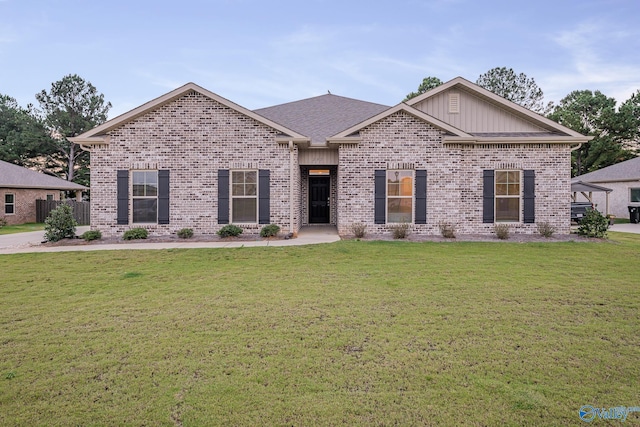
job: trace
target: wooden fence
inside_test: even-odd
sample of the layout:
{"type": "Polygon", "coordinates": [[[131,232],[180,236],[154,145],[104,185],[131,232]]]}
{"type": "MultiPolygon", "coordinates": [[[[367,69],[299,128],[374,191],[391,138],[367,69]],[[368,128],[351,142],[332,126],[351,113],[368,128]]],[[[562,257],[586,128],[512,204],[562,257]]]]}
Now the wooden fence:
{"type": "Polygon", "coordinates": [[[36,202],[36,221],[39,223],[43,223],[52,210],[63,204],[69,204],[72,208],[74,217],[78,224],[79,225],[90,225],[90,202],[78,202],[73,200],[57,201],[51,201],[38,199],[36,202]]]}

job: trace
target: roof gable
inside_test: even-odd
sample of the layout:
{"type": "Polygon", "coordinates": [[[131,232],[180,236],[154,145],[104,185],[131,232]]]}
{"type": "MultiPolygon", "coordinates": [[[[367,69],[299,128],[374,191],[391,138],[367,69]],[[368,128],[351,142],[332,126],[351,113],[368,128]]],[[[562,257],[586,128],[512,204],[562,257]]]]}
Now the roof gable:
{"type": "Polygon", "coordinates": [[[328,94],[260,109],[253,111],[259,114],[298,132],[310,137],[312,144],[325,144],[327,139],[335,134],[382,112],[390,108],[389,106],[328,94]]]}
{"type": "Polygon", "coordinates": [[[451,135],[463,138],[471,138],[472,136],[440,120],[410,106],[406,104],[401,103],[380,113],[337,134],[329,138],[329,142],[337,143],[344,142],[349,142],[359,139],[354,135],[364,128],[372,124],[388,117],[401,111],[405,112],[421,120],[434,126],[451,135]]]}
{"type": "Polygon", "coordinates": [[[30,188],[60,190],[88,190],[87,187],[52,176],[31,170],[8,162],[0,161],[0,187],[9,188],[30,188]]]}
{"type": "Polygon", "coordinates": [[[499,96],[461,77],[457,77],[433,89],[407,101],[407,104],[436,117],[473,135],[482,136],[490,135],[494,137],[501,133],[518,134],[525,136],[534,133],[538,133],[542,136],[552,136],[580,138],[584,140],[584,136],[547,118],[499,96]],[[459,113],[449,113],[449,94],[459,94],[459,113]]]}
{"type": "Polygon", "coordinates": [[[272,128],[287,136],[297,139],[307,140],[308,138],[286,127],[226,99],[193,83],[188,83],[183,86],[144,104],[132,110],[106,122],[80,135],[68,139],[84,147],[95,145],[104,145],[109,143],[108,132],[136,119],[177,99],[193,91],[194,91],[238,112],[272,128]]]}

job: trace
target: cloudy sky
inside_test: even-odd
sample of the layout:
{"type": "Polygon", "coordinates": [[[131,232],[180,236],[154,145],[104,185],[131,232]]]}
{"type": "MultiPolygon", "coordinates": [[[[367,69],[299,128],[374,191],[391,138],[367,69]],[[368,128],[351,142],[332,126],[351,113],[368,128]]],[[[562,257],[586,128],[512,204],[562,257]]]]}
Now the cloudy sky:
{"type": "Polygon", "coordinates": [[[493,0],[208,0],[99,0],[0,0],[0,93],[14,97],[23,106],[36,102],[34,95],[68,74],[77,74],[94,84],[112,105],[110,119],[191,81],[252,110],[331,92],[335,94],[390,105],[397,104],[427,76],[435,76],[445,81],[458,76],[474,81],[491,67],[506,66],[535,79],[545,95],[545,101],[558,101],[573,90],[599,90],[621,103],[640,88],[640,0],[537,0],[533,1],[493,0]]]}

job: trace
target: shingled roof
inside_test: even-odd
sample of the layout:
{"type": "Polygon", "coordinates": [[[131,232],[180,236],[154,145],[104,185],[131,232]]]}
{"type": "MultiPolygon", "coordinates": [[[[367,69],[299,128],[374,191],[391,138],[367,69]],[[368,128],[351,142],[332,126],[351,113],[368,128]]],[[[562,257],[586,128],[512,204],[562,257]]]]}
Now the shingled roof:
{"type": "Polygon", "coordinates": [[[327,138],[366,120],[390,108],[389,106],[352,99],[331,94],[326,94],[320,96],[255,110],[254,112],[264,117],[310,138],[312,144],[325,144],[327,138]]]}
{"type": "Polygon", "coordinates": [[[572,178],[572,182],[582,181],[585,182],[605,182],[628,181],[633,181],[640,180],[640,156],[632,159],[609,166],[595,171],[572,178]]]}
{"type": "Polygon", "coordinates": [[[88,190],[89,188],[81,185],[48,175],[6,162],[0,160],[0,187],[5,188],[30,188],[60,190],[88,190]]]}

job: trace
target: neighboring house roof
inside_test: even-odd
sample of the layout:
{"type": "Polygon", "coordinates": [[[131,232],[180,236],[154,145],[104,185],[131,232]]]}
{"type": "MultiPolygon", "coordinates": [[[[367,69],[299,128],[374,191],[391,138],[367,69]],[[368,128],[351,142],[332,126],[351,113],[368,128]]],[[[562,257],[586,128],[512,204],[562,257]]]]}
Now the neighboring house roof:
{"type": "Polygon", "coordinates": [[[253,111],[275,122],[285,126],[309,137],[312,144],[325,144],[328,138],[354,125],[364,121],[390,108],[388,106],[330,94],[329,94],[255,110],[253,111]]]}
{"type": "Polygon", "coordinates": [[[632,159],[609,166],[592,172],[577,176],[572,179],[572,182],[582,181],[585,182],[598,182],[602,183],[607,182],[630,181],[636,181],[640,180],[640,156],[632,159]]]}
{"type": "MultiPolygon", "coordinates": [[[[482,103],[493,106],[494,111],[501,111],[506,115],[513,118],[513,123],[528,123],[529,131],[480,132],[465,128],[470,123],[485,123],[481,117],[468,117],[464,125],[458,125],[461,129],[472,135],[472,139],[455,137],[448,138],[448,142],[470,143],[494,142],[501,139],[508,139],[514,142],[521,142],[580,143],[587,142],[593,138],[585,136],[517,104],[507,100],[461,77],[457,77],[449,81],[405,102],[407,104],[423,111],[429,111],[429,107],[435,111],[442,111],[437,108],[444,101],[440,98],[446,93],[461,92],[466,94],[482,103]]],[[[442,120],[449,121],[443,117],[438,117],[442,120]]],[[[454,116],[449,114],[449,118],[454,116]]]]}
{"type": "Polygon", "coordinates": [[[30,188],[41,189],[64,190],[88,190],[87,187],[52,176],[48,175],[6,162],[0,160],[0,187],[5,188],[30,188]]]}
{"type": "Polygon", "coordinates": [[[199,93],[227,107],[266,125],[280,132],[290,140],[299,141],[308,141],[309,138],[290,129],[267,118],[257,114],[193,83],[187,83],[181,87],[142,105],[132,110],[106,122],[82,134],[75,137],[67,138],[71,141],[81,145],[84,149],[96,145],[109,145],[109,139],[108,132],[149,112],[167,104],[179,98],[192,91],[199,93]]]}
{"type": "Polygon", "coordinates": [[[587,183],[581,181],[571,182],[571,191],[574,192],[612,192],[612,189],[596,185],[587,183]]]}

